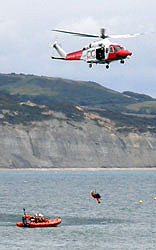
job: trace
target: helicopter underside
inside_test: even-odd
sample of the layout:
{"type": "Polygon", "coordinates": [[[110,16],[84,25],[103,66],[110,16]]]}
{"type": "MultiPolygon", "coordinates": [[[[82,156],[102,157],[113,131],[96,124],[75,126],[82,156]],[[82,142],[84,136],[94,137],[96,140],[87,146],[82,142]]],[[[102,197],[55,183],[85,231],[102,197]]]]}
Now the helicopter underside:
{"type": "Polygon", "coordinates": [[[101,60],[91,61],[87,61],[87,63],[88,63],[90,68],[92,68],[93,64],[106,64],[106,69],[110,68],[109,67],[109,64],[118,60],[120,60],[120,63],[124,64],[124,59],[122,58],[116,58],[118,59],[110,60],[105,59],[101,60]]]}

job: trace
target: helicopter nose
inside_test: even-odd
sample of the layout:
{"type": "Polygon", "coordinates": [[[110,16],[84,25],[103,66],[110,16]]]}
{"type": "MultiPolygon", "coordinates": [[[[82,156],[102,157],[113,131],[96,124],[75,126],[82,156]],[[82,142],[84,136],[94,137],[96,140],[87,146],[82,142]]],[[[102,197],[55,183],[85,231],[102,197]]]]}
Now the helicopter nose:
{"type": "Polygon", "coordinates": [[[116,53],[118,57],[125,58],[128,56],[131,56],[132,54],[133,53],[127,50],[121,50],[116,53]]]}

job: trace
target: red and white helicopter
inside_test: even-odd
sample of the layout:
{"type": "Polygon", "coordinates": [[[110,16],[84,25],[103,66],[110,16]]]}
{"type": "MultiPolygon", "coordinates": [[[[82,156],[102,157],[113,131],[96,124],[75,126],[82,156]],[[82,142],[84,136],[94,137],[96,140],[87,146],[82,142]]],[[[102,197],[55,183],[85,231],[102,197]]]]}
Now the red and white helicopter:
{"type": "Polygon", "coordinates": [[[64,33],[83,37],[101,38],[101,40],[97,41],[95,41],[86,46],[82,49],[78,51],[70,53],[66,53],[57,42],[56,40],[51,46],[56,49],[56,50],[60,56],[61,57],[56,57],[52,56],[51,58],[53,59],[70,60],[81,60],[86,61],[89,65],[90,69],[91,68],[93,64],[106,64],[106,68],[108,69],[109,68],[109,64],[114,61],[118,61],[118,60],[123,64],[125,59],[129,58],[132,54],[133,53],[123,48],[123,46],[111,42],[108,38],[124,38],[135,37],[139,35],[143,35],[146,33],[139,33],[123,35],[107,35],[105,34],[105,30],[103,27],[100,31],[100,35],[95,35],[80,33],[54,29],[52,31],[64,33]]]}

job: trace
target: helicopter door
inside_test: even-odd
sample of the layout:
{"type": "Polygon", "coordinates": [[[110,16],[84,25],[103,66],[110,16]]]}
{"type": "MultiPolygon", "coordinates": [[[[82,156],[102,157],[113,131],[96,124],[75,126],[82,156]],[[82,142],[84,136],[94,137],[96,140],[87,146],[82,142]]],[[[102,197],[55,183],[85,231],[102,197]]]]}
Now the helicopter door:
{"type": "Polygon", "coordinates": [[[96,58],[97,60],[101,60],[105,59],[105,51],[104,47],[99,47],[101,48],[96,49],[96,58]]]}
{"type": "Polygon", "coordinates": [[[106,47],[105,52],[105,57],[107,60],[109,53],[109,47],[106,47]]]}

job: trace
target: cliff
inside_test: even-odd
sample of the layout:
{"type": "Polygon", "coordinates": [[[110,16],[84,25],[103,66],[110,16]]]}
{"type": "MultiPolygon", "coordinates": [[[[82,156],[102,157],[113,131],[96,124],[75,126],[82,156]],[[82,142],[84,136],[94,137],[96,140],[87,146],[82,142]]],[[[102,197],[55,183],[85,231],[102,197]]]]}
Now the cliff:
{"type": "MultiPolygon", "coordinates": [[[[83,121],[75,121],[72,119],[67,119],[63,113],[57,112],[53,112],[53,119],[32,122],[26,125],[18,124],[13,125],[9,124],[0,124],[0,168],[84,168],[100,168],[117,167],[126,168],[130,167],[134,168],[141,167],[156,167],[156,158],[155,154],[156,150],[156,134],[148,131],[146,132],[141,132],[133,130],[129,131],[125,131],[123,127],[121,128],[117,126],[114,122],[107,118],[101,117],[94,113],[85,112],[83,121]]],[[[81,108],[77,107],[78,108],[81,112],[81,108]]]]}
{"type": "Polygon", "coordinates": [[[0,168],[84,168],[135,167],[156,167],[156,100],[149,96],[127,91],[122,93],[111,90],[93,82],[77,81],[57,78],[18,74],[13,73],[11,74],[0,74],[0,168]]]}

